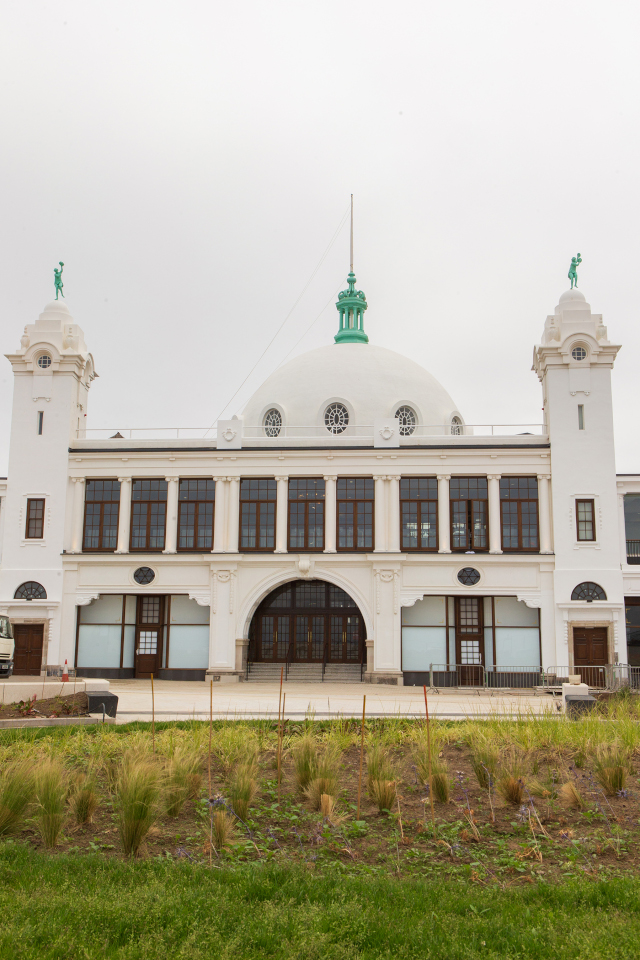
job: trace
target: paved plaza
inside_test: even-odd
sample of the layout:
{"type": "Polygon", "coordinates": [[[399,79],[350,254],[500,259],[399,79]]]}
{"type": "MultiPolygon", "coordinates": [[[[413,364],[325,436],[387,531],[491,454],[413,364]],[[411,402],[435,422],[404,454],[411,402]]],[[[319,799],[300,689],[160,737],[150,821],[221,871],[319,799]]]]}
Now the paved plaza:
{"type": "MultiPolygon", "coordinates": [[[[293,720],[302,720],[307,716],[319,719],[362,716],[363,695],[366,695],[366,712],[368,717],[425,717],[424,690],[420,687],[399,687],[366,684],[284,683],[286,717],[293,720]]],[[[430,716],[451,719],[530,716],[557,712],[551,695],[536,696],[532,691],[497,691],[492,694],[458,688],[444,691],[427,693],[430,716]]],[[[278,713],[279,683],[245,683],[220,685],[213,683],[213,715],[215,719],[277,718],[278,713]]],[[[208,682],[154,681],[155,719],[164,720],[206,719],[209,715],[211,688],[208,682]]],[[[151,682],[147,680],[112,680],[109,689],[119,697],[117,723],[126,723],[135,720],[149,721],[152,716],[151,682]]]]}

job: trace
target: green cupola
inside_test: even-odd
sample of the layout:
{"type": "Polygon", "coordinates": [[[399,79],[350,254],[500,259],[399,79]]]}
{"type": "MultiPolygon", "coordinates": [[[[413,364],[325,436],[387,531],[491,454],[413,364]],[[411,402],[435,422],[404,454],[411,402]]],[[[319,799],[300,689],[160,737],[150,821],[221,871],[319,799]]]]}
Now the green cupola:
{"type": "Polygon", "coordinates": [[[366,298],[363,291],[355,289],[356,279],[352,269],[348,276],[348,289],[340,292],[336,306],[339,313],[339,330],[334,339],[336,343],[354,342],[361,343],[368,343],[368,337],[364,330],[364,313],[367,308],[366,298]]]}

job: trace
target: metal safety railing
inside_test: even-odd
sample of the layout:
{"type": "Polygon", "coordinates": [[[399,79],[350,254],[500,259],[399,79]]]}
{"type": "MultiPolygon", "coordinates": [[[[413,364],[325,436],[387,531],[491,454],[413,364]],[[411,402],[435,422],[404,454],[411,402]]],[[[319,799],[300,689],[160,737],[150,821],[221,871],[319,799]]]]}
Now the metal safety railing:
{"type": "Polygon", "coordinates": [[[568,666],[550,666],[545,668],[535,665],[432,664],[429,669],[429,686],[435,689],[441,688],[502,689],[531,689],[536,688],[559,689],[563,683],[568,683],[570,676],[580,675],[582,682],[587,683],[589,687],[614,692],[626,687],[640,691],[640,667],[623,664],[568,666]]]}
{"type": "Polygon", "coordinates": [[[626,554],[628,558],[640,559],[640,540],[632,540],[626,539],[626,554]]]}

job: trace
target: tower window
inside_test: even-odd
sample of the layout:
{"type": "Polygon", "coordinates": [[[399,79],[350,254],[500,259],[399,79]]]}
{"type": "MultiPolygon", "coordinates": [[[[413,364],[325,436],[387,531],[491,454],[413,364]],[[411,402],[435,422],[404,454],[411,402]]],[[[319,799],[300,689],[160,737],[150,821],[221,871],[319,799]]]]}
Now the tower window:
{"type": "Polygon", "coordinates": [[[582,346],[577,346],[572,349],[571,354],[573,359],[577,361],[582,361],[587,358],[587,353],[586,349],[582,346]]]}
{"type": "Polygon", "coordinates": [[[415,430],[417,419],[414,411],[410,406],[403,405],[397,409],[394,416],[399,420],[399,431],[401,436],[409,436],[413,434],[415,430]]]}
{"type": "Polygon", "coordinates": [[[577,541],[595,541],[594,503],[593,499],[585,499],[583,500],[576,500],[576,507],[577,541]]]}
{"type": "Polygon", "coordinates": [[[27,499],[27,513],[25,539],[43,539],[44,515],[45,500],[40,498],[27,499]]]}
{"type": "Polygon", "coordinates": [[[280,435],[282,424],[282,416],[279,410],[273,408],[268,410],[264,417],[263,424],[266,436],[271,437],[276,437],[280,435]]]}
{"type": "Polygon", "coordinates": [[[451,420],[451,427],[450,429],[451,435],[462,435],[462,421],[460,417],[454,416],[451,420]]]}
{"type": "Polygon", "coordinates": [[[585,430],[584,423],[584,405],[580,404],[578,406],[578,426],[579,430],[585,430]]]}
{"type": "Polygon", "coordinates": [[[43,435],[43,418],[44,416],[43,411],[38,411],[37,416],[37,431],[38,435],[43,435]]]}
{"type": "Polygon", "coordinates": [[[44,354],[37,358],[37,364],[39,368],[44,369],[48,369],[52,363],[52,359],[50,355],[44,354]]]}
{"type": "Polygon", "coordinates": [[[325,426],[328,431],[333,434],[340,434],[345,431],[349,423],[349,414],[347,409],[342,403],[332,403],[325,409],[324,420],[325,426]]]}

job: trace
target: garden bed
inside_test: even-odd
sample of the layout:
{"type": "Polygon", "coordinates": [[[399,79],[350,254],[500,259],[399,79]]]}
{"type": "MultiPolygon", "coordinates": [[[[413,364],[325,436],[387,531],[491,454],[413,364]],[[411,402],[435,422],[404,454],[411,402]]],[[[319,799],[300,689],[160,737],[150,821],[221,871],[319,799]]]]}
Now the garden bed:
{"type": "Polygon", "coordinates": [[[37,700],[28,700],[11,703],[0,704],[0,720],[5,720],[23,718],[55,718],[83,716],[87,715],[88,705],[88,698],[84,691],[73,694],[37,700]]]}

